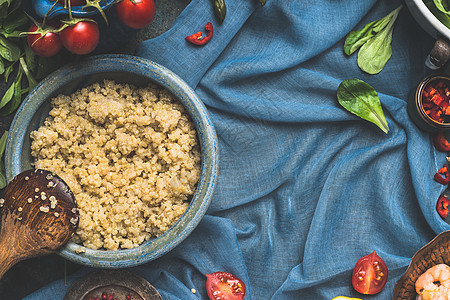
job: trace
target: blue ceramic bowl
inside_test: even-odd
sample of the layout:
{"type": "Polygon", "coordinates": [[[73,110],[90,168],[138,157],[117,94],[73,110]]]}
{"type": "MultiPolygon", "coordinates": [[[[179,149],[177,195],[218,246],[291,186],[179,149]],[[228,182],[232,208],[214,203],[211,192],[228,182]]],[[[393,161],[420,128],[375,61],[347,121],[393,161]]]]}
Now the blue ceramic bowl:
{"type": "Polygon", "coordinates": [[[31,168],[30,132],[39,128],[47,116],[50,109],[50,98],[62,93],[68,95],[80,88],[105,79],[110,79],[123,83],[131,83],[138,86],[143,85],[149,82],[154,82],[167,89],[183,104],[195,123],[201,147],[201,174],[197,189],[186,211],[176,223],[166,232],[157,238],[150,240],[135,248],[111,251],[86,249],[85,253],[77,253],[81,246],[72,242],[67,243],[59,252],[61,256],[74,262],[94,267],[109,268],[119,268],[135,266],[155,259],[163,255],[175,247],[191,233],[204,215],[210,203],[216,184],[218,173],[218,157],[217,138],[213,124],[204,105],[192,89],[178,76],[164,67],[148,60],[132,56],[122,55],[101,55],[88,58],[82,62],[66,66],[56,71],[40,82],[36,88],[31,91],[19,108],[12,122],[6,145],[5,156],[6,174],[8,182],[16,175],[31,168]]]}
{"type": "MultiPolygon", "coordinates": [[[[42,19],[47,13],[47,17],[51,19],[60,16],[68,16],[68,8],[65,8],[64,5],[58,4],[60,3],[54,4],[54,0],[23,0],[23,5],[30,5],[34,8],[34,12],[42,19]]],[[[95,16],[99,14],[99,11],[93,7],[73,6],[71,8],[73,16],[79,18],[87,18],[95,16]]],[[[103,11],[107,11],[115,2],[115,0],[100,0],[99,4],[103,11]]]]}

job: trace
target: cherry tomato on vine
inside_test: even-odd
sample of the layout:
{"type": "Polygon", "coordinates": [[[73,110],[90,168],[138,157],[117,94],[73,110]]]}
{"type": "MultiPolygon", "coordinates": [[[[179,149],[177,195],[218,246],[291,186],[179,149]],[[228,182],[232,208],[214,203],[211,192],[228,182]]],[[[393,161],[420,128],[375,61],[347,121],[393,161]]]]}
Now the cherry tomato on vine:
{"type": "Polygon", "coordinates": [[[245,297],[246,287],[243,281],[231,274],[226,272],[217,272],[210,274],[206,274],[207,278],[206,287],[208,296],[210,300],[241,300],[245,297]]]}
{"type": "Polygon", "coordinates": [[[155,13],[155,5],[153,0],[123,0],[115,5],[118,18],[127,26],[136,29],[140,29],[145,27],[151,23],[154,17],[155,13]]]}
{"type": "Polygon", "coordinates": [[[83,20],[76,23],[65,28],[59,33],[61,41],[65,48],[69,51],[74,54],[82,55],[87,54],[91,52],[98,46],[99,40],[100,35],[98,25],[93,21],[89,21],[83,20]]]}
{"type": "Polygon", "coordinates": [[[43,29],[34,24],[29,28],[27,36],[27,40],[28,44],[32,50],[34,52],[38,55],[44,57],[50,57],[55,55],[62,49],[62,44],[58,34],[48,29],[43,29]]]}
{"type": "Polygon", "coordinates": [[[386,265],[382,259],[376,254],[376,250],[374,252],[359,259],[357,262],[353,271],[352,284],[355,290],[360,293],[365,294],[375,294],[381,291],[384,287],[387,281],[388,277],[388,269],[386,265]]]}

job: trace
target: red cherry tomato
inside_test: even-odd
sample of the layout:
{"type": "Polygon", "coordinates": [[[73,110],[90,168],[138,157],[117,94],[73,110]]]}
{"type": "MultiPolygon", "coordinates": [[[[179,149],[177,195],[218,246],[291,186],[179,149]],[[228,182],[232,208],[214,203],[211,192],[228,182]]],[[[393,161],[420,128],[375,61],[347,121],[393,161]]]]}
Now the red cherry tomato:
{"type": "Polygon", "coordinates": [[[55,55],[62,49],[62,44],[60,39],[57,33],[52,32],[41,29],[37,25],[33,24],[29,29],[29,33],[27,35],[27,41],[31,49],[38,55],[44,57],[50,57],[55,55]]]}
{"type": "MultiPolygon", "coordinates": [[[[77,6],[82,6],[86,5],[86,0],[68,0],[68,2],[70,2],[70,6],[72,7],[77,6]]],[[[69,3],[65,4],[67,0],[58,0],[58,3],[66,7],[68,7],[69,3]]]]}
{"type": "Polygon", "coordinates": [[[359,259],[357,262],[353,271],[352,284],[355,290],[360,293],[365,294],[375,294],[381,291],[384,287],[387,281],[388,277],[388,269],[386,265],[382,259],[376,254],[376,250],[374,252],[359,259]]]}
{"type": "Polygon", "coordinates": [[[433,139],[434,145],[437,150],[441,152],[445,152],[450,151],[450,143],[446,138],[443,133],[444,132],[437,132],[433,137],[433,139]]]}
{"type": "Polygon", "coordinates": [[[80,21],[73,25],[67,27],[60,32],[60,36],[62,43],[67,50],[74,54],[82,55],[87,54],[91,52],[97,47],[99,40],[100,35],[98,26],[95,22],[91,21],[87,21],[83,20],[85,21],[80,21]]]}
{"type": "Polygon", "coordinates": [[[153,0],[123,0],[115,5],[118,18],[126,25],[129,27],[137,29],[143,28],[150,24],[154,18],[155,12],[155,5],[153,0]]]}
{"type": "Polygon", "coordinates": [[[210,300],[241,300],[245,298],[246,287],[243,281],[231,274],[226,272],[217,272],[210,274],[206,274],[207,278],[206,287],[208,296],[210,300]]]}

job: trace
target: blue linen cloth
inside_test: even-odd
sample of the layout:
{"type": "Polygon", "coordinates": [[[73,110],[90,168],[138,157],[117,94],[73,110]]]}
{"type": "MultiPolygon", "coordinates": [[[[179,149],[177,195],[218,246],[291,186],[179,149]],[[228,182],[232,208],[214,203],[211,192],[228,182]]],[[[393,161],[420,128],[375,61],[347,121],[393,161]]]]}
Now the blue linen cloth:
{"type": "MultiPolygon", "coordinates": [[[[331,299],[339,295],[369,299],[354,290],[351,284],[352,269],[359,258],[376,250],[389,267],[389,280],[383,291],[370,299],[390,299],[396,282],[405,271],[414,253],[440,232],[450,228],[435,212],[436,199],[445,188],[433,180],[433,175],[445,162],[444,154],[435,152],[428,134],[417,129],[407,114],[406,103],[409,94],[430,71],[424,67],[424,61],[434,42],[418,25],[404,6],[396,22],[392,45],[393,55],[382,72],[376,75],[365,74],[357,67],[356,54],[348,57],[342,52],[345,34],[385,15],[404,2],[400,1],[351,0],[329,1],[268,0],[263,9],[256,0],[226,0],[228,11],[224,24],[219,24],[213,13],[212,1],[192,0],[168,32],[139,46],[137,54],[155,61],[176,72],[194,88],[209,110],[219,137],[220,151],[220,173],[216,191],[207,214],[191,235],[172,251],[155,261],[130,269],[145,278],[156,287],[164,299],[207,299],[205,288],[206,274],[218,271],[231,272],[247,284],[247,299],[331,299]],[[342,108],[337,101],[336,90],[341,81],[349,78],[358,78],[370,84],[378,92],[390,129],[387,135],[374,125],[353,115],[342,108]],[[203,29],[208,20],[214,24],[214,37],[207,45],[200,47],[185,42],[184,37],[203,29]]],[[[70,284],[93,269],[85,268],[69,278],[66,286],[62,280],[48,285],[25,299],[62,299],[70,284]]]]}

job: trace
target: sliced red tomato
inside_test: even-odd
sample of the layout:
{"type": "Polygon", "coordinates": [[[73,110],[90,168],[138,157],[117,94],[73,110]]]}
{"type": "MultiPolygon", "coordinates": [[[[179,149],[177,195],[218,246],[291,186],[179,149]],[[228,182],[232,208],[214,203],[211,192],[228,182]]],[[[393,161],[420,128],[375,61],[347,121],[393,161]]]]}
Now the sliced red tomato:
{"type": "Polygon", "coordinates": [[[433,137],[433,139],[434,145],[437,150],[441,152],[445,152],[450,151],[450,143],[445,137],[443,132],[437,132],[433,137]]]}
{"type": "Polygon", "coordinates": [[[217,272],[210,274],[206,274],[207,278],[206,287],[208,296],[210,300],[241,300],[245,298],[246,287],[243,281],[231,274],[226,272],[217,272]]]}
{"type": "Polygon", "coordinates": [[[360,293],[365,294],[375,294],[380,292],[384,287],[387,281],[388,277],[388,269],[385,263],[376,253],[376,250],[374,252],[359,259],[357,262],[353,271],[352,284],[355,290],[360,293]]]}

